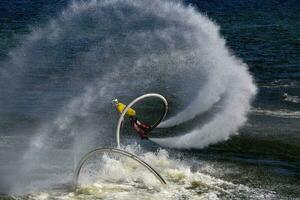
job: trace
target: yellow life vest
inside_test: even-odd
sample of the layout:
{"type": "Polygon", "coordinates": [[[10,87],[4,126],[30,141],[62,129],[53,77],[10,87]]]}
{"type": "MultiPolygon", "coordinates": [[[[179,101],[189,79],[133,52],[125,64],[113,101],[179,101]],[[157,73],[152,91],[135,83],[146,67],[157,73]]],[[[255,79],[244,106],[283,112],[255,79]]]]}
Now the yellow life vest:
{"type": "MultiPolygon", "coordinates": [[[[126,105],[122,103],[118,103],[116,107],[118,112],[121,113],[122,113],[126,106],[126,105]]],[[[136,116],[136,111],[133,109],[131,108],[130,107],[126,113],[127,116],[130,117],[136,116]]]]}

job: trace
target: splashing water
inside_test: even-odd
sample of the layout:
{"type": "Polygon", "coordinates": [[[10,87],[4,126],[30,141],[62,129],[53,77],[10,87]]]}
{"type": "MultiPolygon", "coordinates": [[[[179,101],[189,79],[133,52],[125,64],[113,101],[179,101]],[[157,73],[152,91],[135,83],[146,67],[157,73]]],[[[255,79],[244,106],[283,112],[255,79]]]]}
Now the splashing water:
{"type": "MultiPolygon", "coordinates": [[[[256,92],[256,88],[245,64],[229,52],[225,44],[225,40],[219,35],[219,27],[207,17],[198,12],[192,7],[186,7],[177,1],[157,0],[146,1],[130,0],[96,0],[83,2],[74,1],[58,16],[42,27],[34,29],[24,40],[21,45],[10,52],[7,60],[1,63],[0,84],[6,83],[7,87],[1,89],[1,104],[6,105],[6,109],[30,110],[34,115],[45,118],[45,123],[40,127],[31,141],[23,159],[21,173],[25,175],[23,183],[31,176],[31,172],[40,167],[37,163],[49,162],[64,166],[62,174],[71,174],[70,166],[74,162],[48,155],[61,148],[68,150],[63,157],[73,157],[74,151],[76,159],[92,148],[111,144],[114,138],[116,116],[111,110],[110,100],[117,96],[126,102],[143,93],[155,92],[163,94],[171,103],[171,117],[161,124],[161,129],[182,124],[206,113],[214,114],[203,124],[192,127],[190,131],[181,133],[181,136],[151,140],[161,145],[176,148],[200,148],[226,139],[237,132],[238,128],[245,122],[251,99],[256,92]],[[22,101],[13,99],[17,96],[22,101]]],[[[11,190],[15,191],[22,186],[17,185],[11,190]]]]}
{"type": "Polygon", "coordinates": [[[186,163],[170,157],[167,151],[161,149],[154,153],[150,152],[145,153],[138,145],[125,146],[126,150],[138,155],[143,159],[159,170],[166,179],[169,184],[162,185],[156,180],[152,174],[145,170],[130,159],[122,159],[114,157],[111,155],[105,155],[101,158],[92,158],[90,163],[84,166],[80,181],[81,187],[74,191],[55,190],[44,192],[40,192],[24,196],[24,199],[45,199],[49,198],[66,199],[127,199],[242,199],[246,198],[261,199],[273,199],[280,198],[276,193],[259,189],[252,188],[241,184],[235,184],[231,182],[222,180],[214,177],[208,174],[215,174],[223,172],[225,169],[213,167],[212,163],[206,162],[195,162],[194,164],[197,168],[192,169],[190,163],[186,163]]]}

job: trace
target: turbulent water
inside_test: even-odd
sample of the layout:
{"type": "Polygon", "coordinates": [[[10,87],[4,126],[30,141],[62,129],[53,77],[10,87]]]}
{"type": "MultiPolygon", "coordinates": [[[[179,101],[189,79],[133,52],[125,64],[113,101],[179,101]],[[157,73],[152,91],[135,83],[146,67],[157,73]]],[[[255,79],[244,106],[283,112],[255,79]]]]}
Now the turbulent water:
{"type": "MultiPolygon", "coordinates": [[[[11,3],[0,5],[5,11],[0,23],[6,26],[1,31],[0,90],[0,152],[1,166],[0,193],[13,194],[21,198],[44,199],[98,199],[225,199],[239,198],[261,199],[294,198],[298,196],[300,147],[299,124],[300,73],[299,68],[299,40],[291,40],[299,31],[299,24],[293,21],[297,12],[295,1],[281,5],[270,3],[269,8],[247,0],[244,4],[233,1],[227,3],[160,0],[89,0],[85,1],[49,2],[43,5],[33,1],[27,4],[11,3]],[[70,187],[75,166],[83,155],[96,147],[115,147],[115,129],[118,116],[111,104],[111,100],[116,97],[126,103],[138,96],[150,92],[160,93],[168,99],[170,107],[166,120],[154,131],[150,141],[140,141],[126,123],[121,136],[122,147],[138,155],[154,167],[169,183],[162,187],[152,175],[129,160],[108,155],[92,159],[80,177],[80,189],[74,190],[70,187]],[[283,9],[294,8],[287,17],[291,22],[287,23],[274,19],[265,22],[262,18],[272,6],[283,9]],[[260,32],[264,28],[271,34],[285,30],[291,35],[280,44],[275,43],[281,39],[269,39],[260,32]],[[11,4],[19,14],[18,9],[25,9],[24,13],[31,13],[33,18],[10,14],[7,8],[11,4]],[[289,58],[286,62],[273,58],[284,53],[280,52],[284,43],[289,58]],[[249,5],[259,14],[252,23],[248,9],[249,5]],[[257,92],[255,81],[260,90],[251,110],[251,105],[257,92]],[[261,47],[264,40],[274,44],[261,47]],[[234,10],[239,8],[243,11],[236,16],[234,10]],[[10,36],[6,31],[11,30],[16,35],[10,36]]],[[[137,105],[138,116],[149,123],[157,118],[162,107],[154,98],[137,105]]],[[[283,13],[274,11],[275,17],[283,13]]]]}

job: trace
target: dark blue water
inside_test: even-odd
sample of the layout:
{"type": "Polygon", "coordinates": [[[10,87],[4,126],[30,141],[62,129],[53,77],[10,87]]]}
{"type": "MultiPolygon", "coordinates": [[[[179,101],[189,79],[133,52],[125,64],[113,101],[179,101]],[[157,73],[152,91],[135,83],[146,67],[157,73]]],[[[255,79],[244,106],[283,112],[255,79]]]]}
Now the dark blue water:
{"type": "Polygon", "coordinates": [[[186,1],[195,5],[202,11],[215,20],[221,27],[221,32],[226,39],[228,46],[246,62],[258,85],[259,91],[254,103],[254,108],[275,111],[274,115],[260,114],[254,112],[250,114],[250,119],[245,127],[241,130],[242,134],[225,143],[215,147],[216,151],[229,151],[227,156],[238,162],[245,163],[256,166],[263,166],[267,168],[270,173],[276,176],[290,177],[299,183],[300,173],[300,163],[299,159],[300,151],[300,119],[298,114],[293,113],[300,110],[300,101],[289,101],[284,95],[286,93],[294,97],[300,97],[300,5],[298,1],[253,1],[186,1]],[[279,110],[292,115],[279,115],[279,110]],[[252,155],[247,156],[239,154],[242,152],[252,155]]]}
{"type": "MultiPolygon", "coordinates": [[[[258,87],[258,94],[254,100],[252,110],[249,114],[249,119],[245,126],[239,131],[239,135],[231,137],[228,141],[212,145],[203,150],[183,151],[188,156],[195,156],[201,159],[219,161],[225,165],[239,165],[240,173],[231,176],[221,177],[231,181],[273,190],[291,198],[299,197],[300,173],[300,19],[300,1],[257,1],[253,0],[241,1],[201,1],[192,0],[184,2],[195,7],[200,12],[205,13],[220,26],[220,32],[226,40],[228,48],[248,65],[258,87]]],[[[60,68],[54,65],[53,68],[41,68],[38,72],[32,71],[26,72],[29,77],[13,94],[5,90],[5,82],[0,80],[1,86],[6,96],[1,95],[1,102],[7,102],[0,107],[0,137],[18,136],[26,137],[40,124],[46,121],[57,113],[57,108],[61,107],[70,98],[83,91],[81,83],[94,78],[93,74],[101,73],[101,71],[83,71],[79,76],[71,67],[60,68]],[[81,77],[76,81],[70,79],[75,76],[81,77]],[[53,82],[51,78],[57,80],[53,82]]],[[[56,1],[0,1],[0,63],[5,61],[9,56],[10,51],[21,46],[27,34],[37,27],[42,27],[68,5],[68,1],[54,0],[56,1]]],[[[73,58],[59,57],[59,53],[51,54],[57,51],[75,51],[67,54],[77,56],[76,51],[84,51],[85,45],[69,48],[67,41],[66,44],[49,50],[49,54],[57,56],[56,60],[61,60],[61,65],[68,66],[73,64],[73,58]]],[[[1,169],[0,176],[10,170],[6,167],[15,163],[7,159],[5,146],[0,146],[1,164],[1,169]]],[[[0,180],[0,193],[6,191],[8,187],[5,183],[9,178],[0,180]]],[[[0,64],[1,69],[8,67],[0,64]]],[[[79,22],[85,24],[84,20],[79,22]]],[[[19,146],[19,142],[14,142],[19,146]]]]}
{"type": "Polygon", "coordinates": [[[263,2],[253,1],[237,1],[215,2],[189,1],[194,4],[202,11],[206,13],[218,23],[221,27],[221,31],[227,41],[228,46],[245,61],[249,66],[250,70],[254,75],[256,82],[260,87],[260,92],[256,102],[258,106],[265,106],[285,108],[299,110],[299,105],[281,101],[282,93],[286,92],[292,95],[299,95],[298,87],[300,78],[299,69],[300,60],[299,55],[300,42],[298,36],[300,32],[299,9],[300,9],[299,2],[295,1],[267,1],[263,2]],[[264,86],[274,86],[278,87],[264,89],[264,86]]]}

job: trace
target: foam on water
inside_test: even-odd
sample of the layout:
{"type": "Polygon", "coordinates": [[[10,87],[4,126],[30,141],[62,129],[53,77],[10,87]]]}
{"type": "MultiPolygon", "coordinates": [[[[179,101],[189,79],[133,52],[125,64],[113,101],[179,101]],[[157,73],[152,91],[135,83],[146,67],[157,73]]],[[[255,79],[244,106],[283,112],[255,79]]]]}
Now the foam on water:
{"type": "Polygon", "coordinates": [[[283,109],[277,110],[272,110],[260,109],[259,108],[251,110],[255,113],[265,115],[276,117],[287,118],[300,118],[300,112],[298,111],[292,111],[283,109]]]}
{"type": "Polygon", "coordinates": [[[171,158],[166,150],[161,149],[155,153],[147,152],[143,152],[141,148],[137,145],[126,146],[125,149],[140,156],[144,160],[149,163],[160,172],[162,176],[166,179],[168,185],[161,185],[152,174],[145,170],[130,159],[123,159],[117,158],[111,155],[104,155],[101,162],[97,159],[93,158],[83,169],[83,174],[81,174],[80,182],[81,186],[75,192],[71,191],[56,190],[31,194],[27,196],[31,199],[47,199],[51,198],[66,199],[134,199],[228,199],[241,199],[245,198],[262,199],[276,199],[276,193],[229,182],[212,176],[211,172],[217,170],[213,166],[206,162],[197,163],[197,169],[192,169],[190,163],[177,159],[171,158]]]}
{"type": "Polygon", "coordinates": [[[283,97],[284,99],[284,101],[295,103],[300,103],[300,97],[298,96],[289,95],[288,93],[284,93],[283,97]]]}

